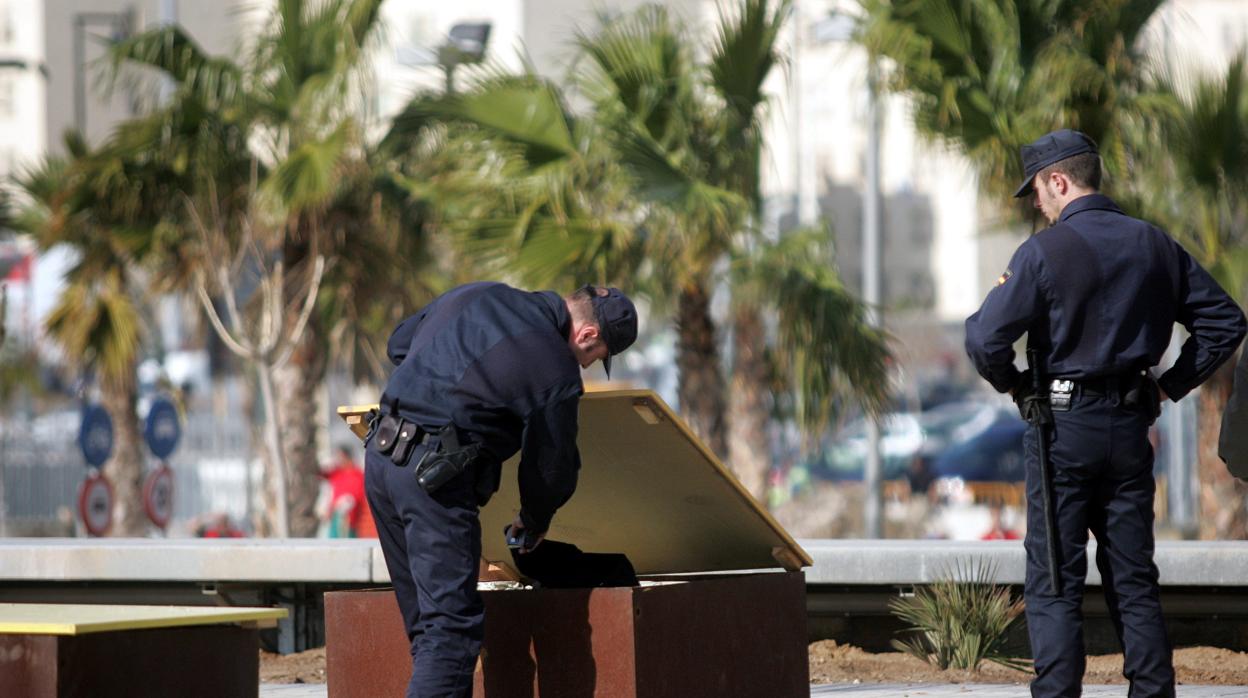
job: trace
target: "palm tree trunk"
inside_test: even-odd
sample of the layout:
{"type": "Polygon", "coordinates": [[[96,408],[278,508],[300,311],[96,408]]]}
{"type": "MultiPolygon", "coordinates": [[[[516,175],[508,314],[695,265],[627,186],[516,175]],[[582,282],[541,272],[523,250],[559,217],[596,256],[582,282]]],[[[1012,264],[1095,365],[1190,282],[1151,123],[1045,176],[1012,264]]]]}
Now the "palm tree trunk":
{"type": "Polygon", "coordinates": [[[319,392],[325,378],[327,364],[322,347],[319,324],[313,315],[288,363],[274,373],[277,379],[285,459],[289,475],[290,535],[297,537],[315,537],[319,523],[315,511],[315,505],[320,486],[318,449],[318,432],[320,425],[319,392]]]}
{"type": "Polygon", "coordinates": [[[135,411],[137,399],[136,388],[131,380],[122,384],[106,380],[101,382],[102,403],[111,418],[114,428],[114,448],[112,456],[105,465],[104,472],[113,486],[115,498],[111,536],[142,536],[147,533],[148,525],[142,502],[144,467],[139,421],[135,411]]]}
{"type": "Polygon", "coordinates": [[[1248,539],[1248,486],[1231,475],[1217,453],[1217,447],[1222,415],[1229,397],[1234,377],[1234,361],[1226,361],[1199,390],[1198,441],[1198,466],[1201,516],[1200,539],[1248,539]]]}
{"type": "Polygon", "coordinates": [[[679,396],[681,411],[695,434],[705,441],[711,450],[721,459],[728,455],[724,420],[725,410],[725,387],[721,373],[714,326],[710,313],[710,298],[703,285],[688,285],[679,294],[676,327],[678,335],[677,344],[677,364],[679,376],[679,396]]]}
{"type": "Polygon", "coordinates": [[[765,333],[762,319],[757,307],[747,304],[737,308],[734,325],[734,351],[729,400],[729,424],[728,439],[731,467],[744,487],[760,502],[766,502],[766,480],[772,464],[769,438],[770,408],[767,366],[765,356],[765,333]]]}

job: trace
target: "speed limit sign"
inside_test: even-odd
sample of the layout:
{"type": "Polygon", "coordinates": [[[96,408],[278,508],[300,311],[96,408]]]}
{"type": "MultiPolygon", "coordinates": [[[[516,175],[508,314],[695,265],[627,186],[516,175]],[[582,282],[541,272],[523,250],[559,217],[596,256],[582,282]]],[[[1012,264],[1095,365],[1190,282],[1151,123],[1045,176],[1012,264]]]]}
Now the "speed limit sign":
{"type": "Polygon", "coordinates": [[[158,527],[162,529],[166,528],[170,521],[172,515],[173,499],[173,476],[171,468],[166,464],[162,463],[159,467],[149,473],[146,478],[143,490],[143,500],[146,513],[149,519],[158,527]]]}
{"type": "Polygon", "coordinates": [[[106,534],[111,526],[112,513],[114,498],[113,489],[105,476],[93,471],[83,482],[79,489],[79,511],[87,531],[93,536],[102,536],[106,534]]]}

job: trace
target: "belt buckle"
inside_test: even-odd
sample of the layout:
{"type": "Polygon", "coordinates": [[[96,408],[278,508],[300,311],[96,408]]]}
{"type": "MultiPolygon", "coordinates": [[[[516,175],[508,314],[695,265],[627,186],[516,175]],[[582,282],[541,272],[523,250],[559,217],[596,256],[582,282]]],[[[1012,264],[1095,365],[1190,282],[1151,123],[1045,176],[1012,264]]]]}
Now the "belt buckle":
{"type": "Polygon", "coordinates": [[[1074,382],[1066,379],[1053,379],[1050,385],[1050,406],[1053,411],[1070,411],[1072,399],[1074,388],[1074,382]]]}

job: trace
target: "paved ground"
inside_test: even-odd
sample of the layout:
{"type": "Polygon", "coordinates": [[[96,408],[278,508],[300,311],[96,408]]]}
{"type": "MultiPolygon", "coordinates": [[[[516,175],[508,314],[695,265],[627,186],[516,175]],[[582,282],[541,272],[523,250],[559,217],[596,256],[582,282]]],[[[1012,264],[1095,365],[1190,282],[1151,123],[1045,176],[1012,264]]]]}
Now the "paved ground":
{"type": "MultiPolygon", "coordinates": [[[[852,685],[839,684],[812,687],[811,695],[853,698],[945,698],[969,696],[973,698],[1025,698],[1030,695],[1026,686],[1003,684],[868,684],[852,685]]],[[[1221,698],[1225,697],[1248,698],[1248,687],[1216,686],[1179,686],[1177,692],[1178,698],[1221,698]]],[[[1124,685],[1109,686],[1084,686],[1083,698],[1126,698],[1128,688],[1124,685]]]]}
{"type": "MultiPolygon", "coordinates": [[[[1024,698],[1029,695],[1026,686],[986,684],[863,684],[857,685],[835,684],[834,685],[812,686],[811,695],[857,698],[961,698],[1024,698]]],[[[327,698],[326,684],[261,684],[260,698],[327,698]]],[[[1179,686],[1177,693],[1180,698],[1248,698],[1248,687],[1212,686],[1179,686]]],[[[1083,698],[1126,698],[1126,686],[1084,686],[1083,698]]]]}

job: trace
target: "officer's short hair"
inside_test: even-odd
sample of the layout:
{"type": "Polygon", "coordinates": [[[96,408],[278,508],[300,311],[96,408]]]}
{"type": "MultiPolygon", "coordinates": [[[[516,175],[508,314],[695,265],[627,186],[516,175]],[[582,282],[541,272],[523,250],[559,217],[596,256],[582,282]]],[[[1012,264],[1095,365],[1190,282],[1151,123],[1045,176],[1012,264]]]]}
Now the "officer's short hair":
{"type": "Polygon", "coordinates": [[[1060,172],[1067,176],[1070,180],[1081,187],[1099,190],[1101,185],[1102,175],[1101,161],[1099,155],[1092,153],[1082,153],[1056,162],[1041,170],[1037,175],[1041,182],[1046,181],[1049,175],[1055,172],[1060,172]]]}
{"type": "Polygon", "coordinates": [[[573,293],[568,297],[569,302],[569,310],[574,320],[579,323],[597,325],[598,321],[594,311],[591,296],[592,290],[586,287],[582,287],[573,293]]]}

